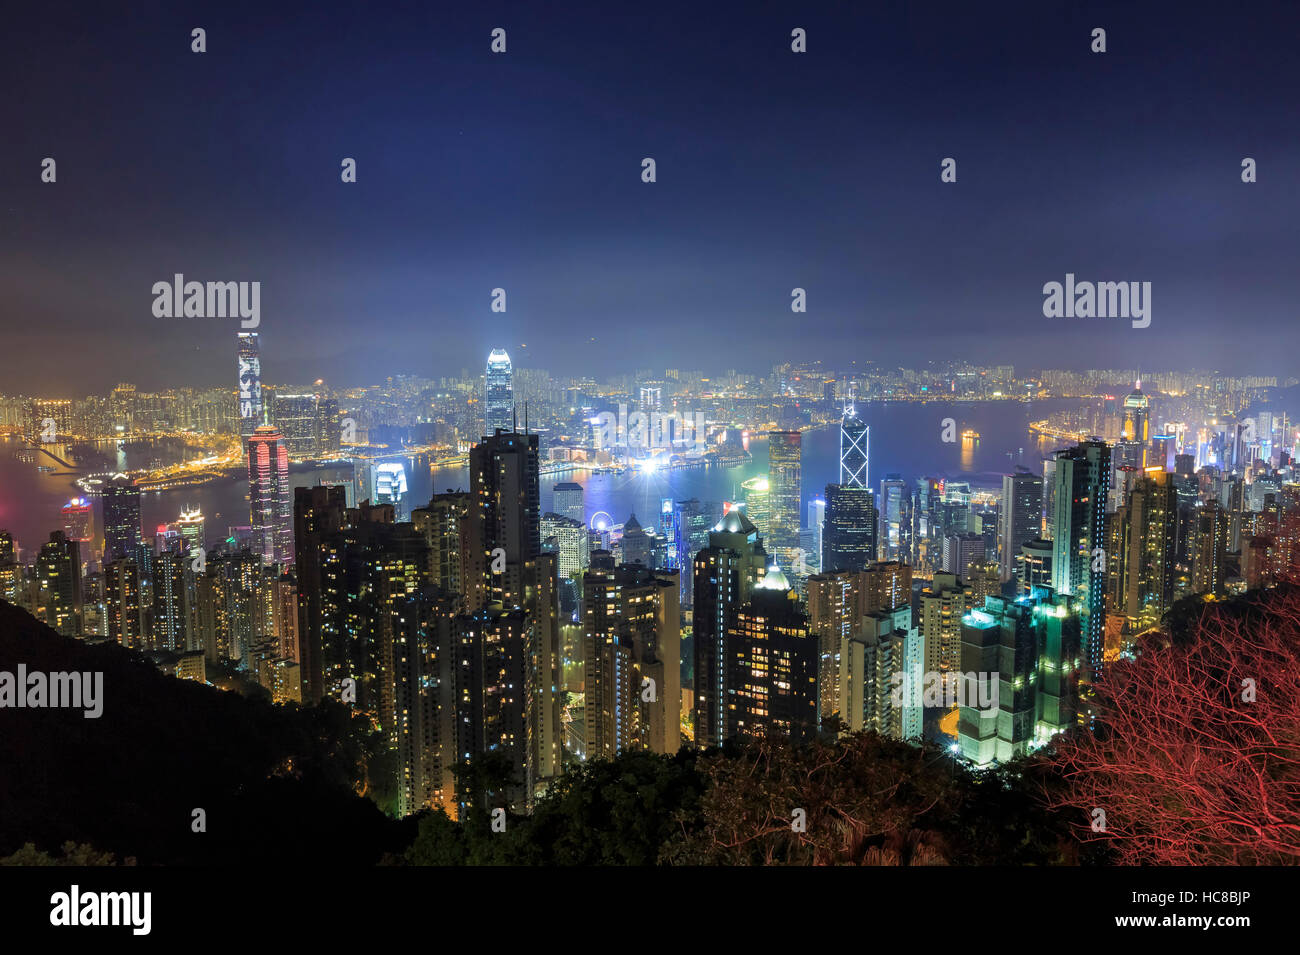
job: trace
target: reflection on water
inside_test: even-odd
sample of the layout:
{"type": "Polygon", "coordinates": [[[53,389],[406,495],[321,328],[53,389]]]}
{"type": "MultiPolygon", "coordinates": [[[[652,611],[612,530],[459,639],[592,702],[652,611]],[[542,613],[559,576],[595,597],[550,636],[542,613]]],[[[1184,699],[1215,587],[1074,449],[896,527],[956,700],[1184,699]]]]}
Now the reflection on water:
{"type": "MultiPolygon", "coordinates": [[[[888,473],[898,473],[908,480],[928,476],[967,480],[977,487],[1000,487],[1000,477],[1018,463],[1041,473],[1041,461],[1064,442],[1029,435],[1027,424],[1073,402],[994,402],[946,406],[941,403],[865,403],[858,409],[871,428],[869,478],[874,490],[888,473]],[[978,436],[954,444],[937,441],[942,418],[950,416],[978,436]]],[[[28,558],[62,522],[61,506],[81,492],[74,479],[85,474],[149,466],[155,459],[165,465],[202,454],[178,441],[162,440],[120,447],[114,442],[66,447],[56,454],[78,466],[74,472],[45,458],[56,470],[44,473],[14,456],[21,446],[18,441],[0,441],[0,529],[11,530],[28,558]]],[[[541,487],[541,507],[552,511],[554,485],[568,480],[584,486],[586,519],[601,510],[621,524],[634,512],[646,528],[660,525],[661,501],[696,498],[720,508],[723,501],[742,499],[742,481],[767,472],[767,441],[758,435],[750,443],[753,460],[741,466],[697,468],[621,475],[577,472],[544,478],[541,487]]],[[[248,525],[247,480],[232,476],[200,486],[146,492],[142,497],[142,522],[145,529],[176,520],[183,506],[198,506],[204,514],[209,543],[225,538],[230,527],[248,525]]],[[[838,481],[839,429],[831,427],[803,433],[801,522],[806,518],[807,502],[823,494],[825,485],[838,481]]],[[[411,506],[423,506],[434,491],[469,488],[467,467],[431,470],[427,458],[393,457],[406,465],[411,506]]],[[[290,470],[293,487],[353,478],[350,467],[304,468],[290,470]]],[[[103,527],[98,505],[94,525],[103,527]]]]}

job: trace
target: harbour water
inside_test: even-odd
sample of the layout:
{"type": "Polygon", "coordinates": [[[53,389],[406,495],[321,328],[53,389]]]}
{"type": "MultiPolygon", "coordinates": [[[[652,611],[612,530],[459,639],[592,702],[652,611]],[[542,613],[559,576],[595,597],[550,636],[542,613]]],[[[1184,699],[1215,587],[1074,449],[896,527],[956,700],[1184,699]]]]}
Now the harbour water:
{"type": "MultiPolygon", "coordinates": [[[[871,428],[869,478],[874,489],[886,475],[896,473],[908,480],[927,476],[969,481],[976,487],[997,488],[1001,477],[1019,463],[1038,472],[1050,451],[1066,443],[1031,435],[1027,425],[1070,403],[1055,400],[1039,402],[881,402],[860,404],[858,411],[871,428]],[[953,418],[957,441],[941,440],[946,418],[953,418]]],[[[66,449],[59,445],[54,452],[77,466],[70,469],[41,454],[25,462],[15,455],[17,442],[0,442],[0,529],[11,531],[27,560],[62,522],[61,506],[82,492],[76,481],[87,473],[178,461],[184,447],[175,442],[153,442],[128,448],[66,449]]],[[[713,466],[643,473],[601,474],[578,472],[545,476],[541,488],[541,508],[551,511],[554,484],[570,481],[583,485],[587,521],[603,513],[613,523],[623,523],[633,512],[645,527],[657,525],[661,500],[697,498],[708,503],[740,499],[742,481],[768,472],[766,440],[760,436],[750,440],[751,461],[733,467],[713,466]]],[[[142,522],[146,530],[176,519],[184,505],[202,509],[208,545],[226,537],[230,527],[248,525],[247,480],[229,476],[203,485],[146,492],[142,495],[142,522]]],[[[838,477],[839,431],[835,426],[803,433],[801,520],[806,517],[806,505],[838,477]]],[[[436,468],[405,458],[411,506],[421,506],[435,490],[468,489],[467,468],[436,468]]],[[[322,480],[350,479],[350,467],[295,466],[290,473],[293,486],[310,486],[322,480]]],[[[102,533],[102,521],[96,507],[95,533],[102,533]]]]}

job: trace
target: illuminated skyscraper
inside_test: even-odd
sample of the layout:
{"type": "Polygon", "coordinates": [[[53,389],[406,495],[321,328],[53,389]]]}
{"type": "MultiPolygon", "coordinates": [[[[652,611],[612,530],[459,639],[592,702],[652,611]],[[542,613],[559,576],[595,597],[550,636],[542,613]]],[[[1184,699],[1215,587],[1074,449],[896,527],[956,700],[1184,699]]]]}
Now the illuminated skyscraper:
{"type": "Polygon", "coordinates": [[[1058,595],[1082,600],[1082,642],[1086,677],[1095,682],[1103,668],[1105,600],[1107,571],[1105,551],[1106,533],[1106,502],[1109,494],[1111,474],[1111,449],[1105,442],[1089,440],[1070,449],[1056,452],[1053,529],[1055,534],[1052,561],[1053,589],[1058,595]]]}
{"type": "Polygon", "coordinates": [[[49,541],[40,548],[37,561],[37,570],[47,625],[64,636],[80,637],[83,611],[80,542],[68,538],[62,530],[51,532],[49,541]]]}
{"type": "Polygon", "coordinates": [[[680,625],[677,571],[656,571],[637,565],[614,566],[610,553],[597,550],[584,577],[582,615],[586,688],[584,746],[587,758],[612,758],[632,748],[672,755],[680,748],[680,625]]]}
{"type": "Polygon", "coordinates": [[[404,465],[400,462],[385,462],[372,466],[372,482],[374,504],[391,504],[394,508],[396,520],[401,521],[409,519],[409,502],[407,496],[408,489],[404,465]]]}
{"type": "Polygon", "coordinates": [[[1080,627],[1078,616],[1071,610],[1072,601],[1044,590],[1015,602],[993,596],[962,617],[960,669],[963,695],[959,718],[959,737],[962,756],[979,766],[1009,761],[1027,754],[1032,747],[1075,725],[1078,673],[1075,663],[1079,651],[1080,627]]]}
{"type": "Polygon", "coordinates": [[[239,332],[238,337],[238,400],[241,442],[247,454],[249,440],[263,423],[263,413],[261,381],[259,336],[257,332],[239,332]]]}
{"type": "Polygon", "coordinates": [[[104,562],[105,614],[109,639],[123,646],[136,649],[143,649],[143,632],[141,624],[140,585],[140,574],[138,565],[134,559],[120,558],[104,562]]]}
{"type": "Polygon", "coordinates": [[[186,575],[190,560],[189,556],[168,551],[156,555],[152,570],[152,626],[151,649],[178,652],[187,651],[191,602],[187,594],[186,575]]]}
{"type": "Polygon", "coordinates": [[[856,413],[851,399],[844,411],[841,423],[839,464],[839,485],[855,487],[869,487],[869,427],[856,413]]]}
{"type": "Polygon", "coordinates": [[[767,536],[770,532],[771,506],[769,477],[758,476],[745,481],[741,484],[744,491],[744,512],[761,536],[767,536]]]}
{"type": "Polygon", "coordinates": [[[68,540],[76,540],[84,546],[93,540],[93,509],[89,501],[85,497],[72,498],[62,509],[64,530],[68,540]]]}
{"type": "Polygon", "coordinates": [[[272,413],[273,424],[282,432],[289,457],[296,460],[305,460],[318,457],[320,453],[318,399],[315,394],[276,394],[272,413]]]}
{"type": "Polygon", "coordinates": [[[206,550],[204,517],[199,509],[186,507],[182,508],[177,524],[179,528],[182,539],[185,543],[185,549],[191,560],[204,554],[206,550]]]}
{"type": "Polygon", "coordinates": [[[1003,475],[1001,503],[998,526],[998,551],[1001,579],[1005,582],[1019,575],[1023,544],[1039,537],[1041,532],[1043,499],[1043,479],[1019,466],[1013,475],[1003,475]]]}
{"type": "Polygon", "coordinates": [[[773,734],[803,743],[814,739],[820,726],[818,699],[819,640],[809,629],[807,616],[784,573],[773,564],[754,586],[749,601],[740,606],[726,629],[726,676],[728,695],[724,723],[724,739],[773,734]]]}
{"type": "Polygon", "coordinates": [[[718,507],[705,504],[697,499],[676,502],[673,509],[673,545],[670,566],[679,570],[681,578],[681,606],[687,610],[693,607],[694,588],[692,568],[694,556],[708,544],[708,536],[718,507]]]}
{"type": "Polygon", "coordinates": [[[1169,473],[1154,466],[1137,480],[1125,503],[1113,516],[1118,539],[1115,557],[1118,569],[1118,590],[1115,609],[1125,616],[1127,630],[1135,632],[1158,624],[1175,599],[1175,566],[1178,495],[1169,473]]]}
{"type": "Polygon", "coordinates": [[[104,484],[100,493],[105,542],[104,562],[123,557],[135,558],[142,542],[140,506],[140,491],[125,475],[118,474],[104,484]]]}
{"type": "Polygon", "coordinates": [[[877,557],[877,514],[872,493],[867,487],[832,484],[825,488],[825,513],[822,536],[821,571],[860,570],[877,557]]]}
{"type": "Polygon", "coordinates": [[[562,482],[554,485],[553,492],[553,509],[554,513],[585,525],[584,492],[582,485],[574,482],[562,482]]]}
{"type": "MultiPolygon", "coordinates": [[[[726,737],[727,710],[731,696],[728,680],[731,658],[727,644],[728,634],[740,606],[748,602],[754,587],[766,571],[767,555],[755,527],[740,510],[733,509],[724,515],[708,534],[708,545],[694,556],[694,674],[695,742],[700,749],[721,745],[726,737]]],[[[815,637],[813,640],[814,669],[816,665],[815,637]]]]}
{"type": "Polygon", "coordinates": [[[512,378],[512,364],[508,353],[503,349],[493,349],[489,355],[486,366],[484,403],[485,415],[485,435],[490,436],[498,429],[509,432],[514,430],[513,417],[514,404],[512,378]]]}
{"type": "Polygon", "coordinates": [[[280,432],[270,425],[258,426],[245,444],[249,473],[250,522],[254,547],[265,564],[287,563],[293,561],[293,517],[288,466],[288,455],[280,432]]]}
{"type": "Polygon", "coordinates": [[[895,473],[887,476],[881,483],[879,514],[880,543],[885,559],[899,559],[904,543],[904,499],[907,495],[906,484],[900,475],[895,473]]]}
{"type": "Polygon", "coordinates": [[[1228,513],[1214,500],[1193,512],[1193,535],[1192,548],[1193,573],[1192,592],[1200,594],[1207,593],[1222,597],[1225,592],[1226,570],[1230,524],[1228,513]]]}
{"type": "Polygon", "coordinates": [[[801,514],[802,507],[801,498],[802,436],[799,431],[775,431],[769,433],[769,524],[766,535],[769,549],[783,568],[793,568],[799,561],[801,514]]]}

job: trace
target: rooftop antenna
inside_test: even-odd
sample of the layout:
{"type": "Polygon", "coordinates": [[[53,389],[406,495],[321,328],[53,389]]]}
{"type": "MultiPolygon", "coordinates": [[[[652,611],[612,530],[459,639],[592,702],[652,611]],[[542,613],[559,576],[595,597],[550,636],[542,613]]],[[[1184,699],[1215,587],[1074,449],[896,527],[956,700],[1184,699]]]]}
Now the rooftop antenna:
{"type": "Polygon", "coordinates": [[[526,400],[525,405],[525,435],[529,434],[528,433],[528,403],[526,400]]]}

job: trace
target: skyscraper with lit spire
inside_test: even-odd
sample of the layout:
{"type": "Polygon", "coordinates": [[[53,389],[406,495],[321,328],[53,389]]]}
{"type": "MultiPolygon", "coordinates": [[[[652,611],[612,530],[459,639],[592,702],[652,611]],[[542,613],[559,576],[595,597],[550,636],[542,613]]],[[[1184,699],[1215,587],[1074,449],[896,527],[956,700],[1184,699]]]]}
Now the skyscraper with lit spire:
{"type": "Polygon", "coordinates": [[[848,401],[845,406],[841,422],[839,484],[845,487],[869,487],[869,426],[856,414],[854,393],[851,389],[848,401]]]}
{"type": "Polygon", "coordinates": [[[512,383],[513,371],[510,357],[504,349],[493,349],[488,356],[485,374],[484,406],[485,410],[485,435],[490,436],[498,429],[508,432],[514,431],[513,414],[513,390],[512,383]]]}

